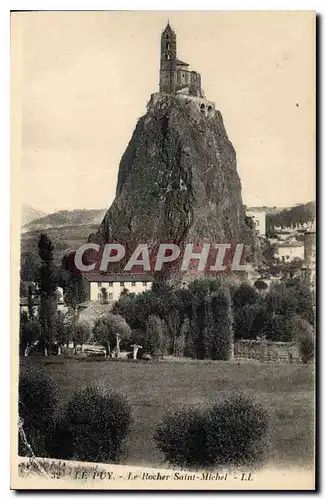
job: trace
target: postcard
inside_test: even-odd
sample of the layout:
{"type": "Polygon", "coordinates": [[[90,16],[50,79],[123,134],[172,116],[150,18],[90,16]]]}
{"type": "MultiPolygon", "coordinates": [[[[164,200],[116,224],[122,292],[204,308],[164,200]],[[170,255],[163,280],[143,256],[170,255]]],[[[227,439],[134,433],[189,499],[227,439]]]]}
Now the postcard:
{"type": "Polygon", "coordinates": [[[316,214],[316,89],[316,13],[312,11],[16,11],[11,13],[11,370],[11,489],[112,490],[315,490],[316,214]]]}

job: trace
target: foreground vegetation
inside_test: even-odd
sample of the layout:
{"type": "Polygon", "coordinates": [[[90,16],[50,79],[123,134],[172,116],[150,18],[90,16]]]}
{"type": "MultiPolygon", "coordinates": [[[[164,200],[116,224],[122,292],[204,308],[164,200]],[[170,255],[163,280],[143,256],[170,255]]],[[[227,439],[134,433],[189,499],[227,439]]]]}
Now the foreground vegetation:
{"type": "Polygon", "coordinates": [[[271,424],[269,461],[277,466],[287,466],[293,464],[310,466],[313,462],[314,446],[314,381],[312,365],[264,365],[257,363],[249,363],[238,365],[236,363],[207,361],[173,362],[155,361],[151,363],[126,361],[108,362],[80,361],[55,357],[28,357],[21,359],[21,369],[23,374],[28,367],[34,366],[55,380],[58,388],[58,411],[62,413],[69,398],[78,390],[83,389],[95,382],[126,397],[131,406],[133,423],[126,445],[125,456],[119,463],[160,466],[164,463],[164,457],[155,444],[153,437],[156,429],[167,410],[192,404],[200,406],[214,403],[218,397],[229,395],[234,392],[252,393],[267,410],[271,424]]]}

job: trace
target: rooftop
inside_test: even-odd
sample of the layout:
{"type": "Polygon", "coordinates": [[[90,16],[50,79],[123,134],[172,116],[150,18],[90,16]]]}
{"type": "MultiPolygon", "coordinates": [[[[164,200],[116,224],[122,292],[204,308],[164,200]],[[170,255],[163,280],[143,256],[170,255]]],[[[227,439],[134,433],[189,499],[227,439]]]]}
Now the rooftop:
{"type": "Polygon", "coordinates": [[[104,304],[99,301],[93,301],[89,300],[82,303],[78,304],[78,308],[84,309],[91,308],[95,311],[100,314],[102,314],[112,309],[112,301],[108,301],[108,303],[104,304]]]}
{"type": "Polygon", "coordinates": [[[291,242],[291,241],[289,242],[285,242],[278,245],[278,247],[283,247],[281,248],[288,247],[300,247],[304,246],[304,242],[302,241],[295,241],[291,242]]]}
{"type": "Polygon", "coordinates": [[[185,62],[178,59],[177,58],[176,64],[177,62],[177,65],[185,66],[189,66],[189,64],[185,62]]]}
{"type": "Polygon", "coordinates": [[[84,278],[91,282],[152,282],[154,278],[145,273],[132,274],[130,273],[109,273],[93,272],[89,272],[82,275],[84,278]]]}

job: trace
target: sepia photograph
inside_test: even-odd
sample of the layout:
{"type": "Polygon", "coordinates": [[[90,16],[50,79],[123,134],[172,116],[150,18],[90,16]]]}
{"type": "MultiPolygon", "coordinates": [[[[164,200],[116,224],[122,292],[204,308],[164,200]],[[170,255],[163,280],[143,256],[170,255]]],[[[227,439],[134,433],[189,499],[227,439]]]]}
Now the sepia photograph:
{"type": "Polygon", "coordinates": [[[316,490],[316,404],[316,11],[81,11],[11,11],[11,485],[11,489],[145,490],[316,490]]]}

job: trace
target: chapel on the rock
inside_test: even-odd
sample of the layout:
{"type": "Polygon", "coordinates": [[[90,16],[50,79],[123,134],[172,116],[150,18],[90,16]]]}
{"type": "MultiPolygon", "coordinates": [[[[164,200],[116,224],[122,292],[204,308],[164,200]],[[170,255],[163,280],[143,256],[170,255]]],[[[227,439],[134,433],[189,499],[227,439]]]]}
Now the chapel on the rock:
{"type": "Polygon", "coordinates": [[[168,22],[166,27],[162,33],[161,38],[160,80],[159,90],[166,93],[173,94],[181,92],[193,96],[200,97],[204,97],[201,87],[201,75],[197,72],[190,69],[188,63],[182,61],[177,58],[177,53],[176,34],[173,30],[168,22]]]}

